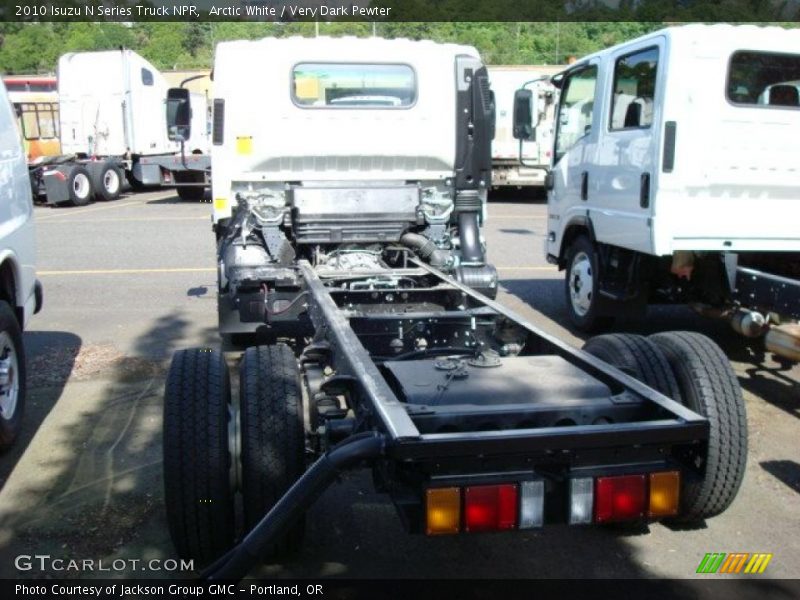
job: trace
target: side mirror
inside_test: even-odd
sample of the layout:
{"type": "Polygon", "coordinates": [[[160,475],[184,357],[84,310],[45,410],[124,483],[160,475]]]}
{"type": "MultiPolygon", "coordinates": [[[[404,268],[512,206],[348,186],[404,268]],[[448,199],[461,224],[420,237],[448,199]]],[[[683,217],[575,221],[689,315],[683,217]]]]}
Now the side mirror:
{"type": "Polygon", "coordinates": [[[533,139],[532,107],[532,91],[527,89],[520,89],[515,92],[514,98],[513,119],[513,138],[524,141],[533,139]]]}
{"type": "Polygon", "coordinates": [[[188,89],[184,88],[170,88],[167,93],[166,110],[167,134],[170,141],[184,142],[189,140],[191,133],[191,114],[190,93],[188,89]]]}
{"type": "Polygon", "coordinates": [[[554,187],[554,175],[552,171],[548,171],[545,176],[544,183],[544,187],[546,191],[551,191],[554,187]]]}

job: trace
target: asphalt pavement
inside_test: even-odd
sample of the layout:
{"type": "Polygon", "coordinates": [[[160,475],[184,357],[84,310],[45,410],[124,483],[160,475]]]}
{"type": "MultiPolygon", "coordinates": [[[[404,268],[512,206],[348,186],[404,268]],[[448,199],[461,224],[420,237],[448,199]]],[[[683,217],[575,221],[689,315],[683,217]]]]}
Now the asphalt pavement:
{"type": "MultiPolygon", "coordinates": [[[[165,368],[174,349],[199,345],[220,346],[216,328],[216,275],[209,203],[183,203],[170,190],[127,195],[117,201],[78,208],[37,207],[38,268],[45,292],[44,310],[33,318],[25,338],[29,362],[27,414],[20,442],[0,458],[0,577],[68,575],[74,577],[109,576],[98,571],[60,573],[19,570],[14,559],[21,554],[47,554],[85,559],[163,559],[175,556],[166,529],[161,480],[161,405],[165,368]]],[[[600,527],[550,527],[539,531],[434,538],[406,535],[389,499],[373,491],[368,473],[351,474],[327,491],[308,514],[306,544],[299,554],[286,562],[261,566],[254,574],[272,577],[465,577],[496,578],[535,577],[692,578],[706,552],[766,552],[774,555],[762,578],[797,578],[800,571],[800,367],[780,363],[722,323],[704,319],[681,307],[655,307],[642,319],[623,320],[616,329],[644,334],[673,329],[701,331],[720,343],[734,366],[746,398],[750,442],[747,472],[740,494],[728,512],[695,529],[677,529],[658,524],[634,531],[600,527]]],[[[563,274],[545,262],[546,204],[512,192],[490,203],[486,234],[490,259],[498,268],[501,283],[498,300],[546,331],[579,346],[584,339],[569,329],[563,301],[563,274]]],[[[126,566],[118,575],[177,576],[169,571],[138,573],[139,567],[126,566]]]]}

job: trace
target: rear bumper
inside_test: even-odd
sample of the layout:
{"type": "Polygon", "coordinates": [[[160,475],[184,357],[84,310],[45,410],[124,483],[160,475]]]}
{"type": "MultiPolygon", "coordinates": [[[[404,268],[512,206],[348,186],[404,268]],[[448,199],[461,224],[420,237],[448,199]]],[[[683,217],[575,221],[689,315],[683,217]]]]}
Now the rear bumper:
{"type": "Polygon", "coordinates": [[[548,171],[544,168],[513,166],[495,166],[492,170],[492,184],[494,187],[513,186],[544,186],[545,178],[548,171]]]}

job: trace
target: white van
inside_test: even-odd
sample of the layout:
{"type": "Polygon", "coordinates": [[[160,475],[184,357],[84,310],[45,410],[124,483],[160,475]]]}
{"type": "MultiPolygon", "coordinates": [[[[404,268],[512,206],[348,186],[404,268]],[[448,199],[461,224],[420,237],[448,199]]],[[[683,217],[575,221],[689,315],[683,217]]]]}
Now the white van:
{"type": "Polygon", "coordinates": [[[800,30],[769,27],[695,24],[661,30],[581,59],[553,79],[560,91],[548,218],[547,258],[566,271],[566,301],[574,325],[585,330],[605,325],[616,316],[651,302],[690,303],[703,311],[731,317],[735,329],[752,336],[767,334],[767,346],[787,346],[778,353],[800,357],[795,321],[800,317],[800,197],[800,104],[797,84],[800,79],[800,30]],[[789,330],[772,329],[785,323],[789,330]]]}
{"type": "Polygon", "coordinates": [[[35,266],[35,238],[31,189],[26,159],[13,110],[4,85],[0,84],[0,450],[10,446],[19,433],[24,406],[26,387],[26,370],[22,331],[30,316],[41,309],[43,296],[41,286],[36,279],[35,266]]]}

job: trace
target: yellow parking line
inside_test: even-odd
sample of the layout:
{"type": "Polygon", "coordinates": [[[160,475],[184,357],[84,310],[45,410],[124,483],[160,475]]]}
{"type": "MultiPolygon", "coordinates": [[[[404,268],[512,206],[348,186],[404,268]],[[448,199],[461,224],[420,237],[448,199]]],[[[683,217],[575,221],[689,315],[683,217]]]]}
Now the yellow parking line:
{"type": "Polygon", "coordinates": [[[55,219],[53,218],[72,216],[82,214],[97,212],[110,209],[117,208],[139,204],[143,204],[149,201],[167,198],[175,195],[175,192],[162,192],[160,194],[143,199],[120,203],[114,201],[102,206],[95,205],[84,208],[61,208],[57,214],[50,214],[37,218],[37,221],[55,219]]]}
{"type": "Polygon", "coordinates": [[[200,267],[196,268],[161,268],[139,269],[97,269],[75,270],[47,270],[37,271],[38,276],[78,275],[95,275],[118,274],[140,274],[163,273],[191,273],[196,272],[201,273],[210,272],[216,272],[216,268],[210,267],[200,267]]]}
{"type": "Polygon", "coordinates": [[[210,215],[202,215],[204,216],[186,217],[158,217],[126,218],[122,217],[118,218],[96,219],[64,220],[57,221],[57,223],[99,223],[122,222],[146,222],[169,221],[186,221],[197,220],[210,221],[210,215]]]}

